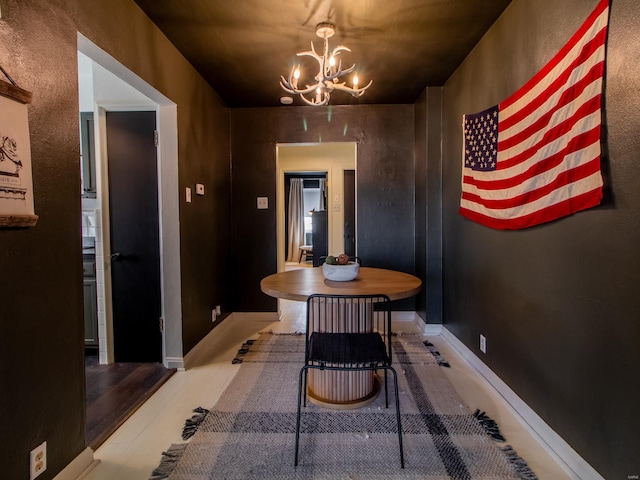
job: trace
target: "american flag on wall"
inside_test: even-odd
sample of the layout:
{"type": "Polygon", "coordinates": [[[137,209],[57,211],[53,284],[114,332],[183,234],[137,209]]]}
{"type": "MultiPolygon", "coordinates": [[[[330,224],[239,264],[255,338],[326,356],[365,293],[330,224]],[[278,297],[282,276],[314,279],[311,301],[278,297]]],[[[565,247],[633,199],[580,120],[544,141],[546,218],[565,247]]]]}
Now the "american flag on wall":
{"type": "Polygon", "coordinates": [[[494,229],[522,229],[553,220],[598,205],[601,201],[603,184],[600,166],[601,101],[609,7],[609,0],[601,0],[592,14],[554,58],[516,93],[496,106],[479,113],[463,116],[464,146],[462,176],[462,192],[459,214],[494,229]]]}

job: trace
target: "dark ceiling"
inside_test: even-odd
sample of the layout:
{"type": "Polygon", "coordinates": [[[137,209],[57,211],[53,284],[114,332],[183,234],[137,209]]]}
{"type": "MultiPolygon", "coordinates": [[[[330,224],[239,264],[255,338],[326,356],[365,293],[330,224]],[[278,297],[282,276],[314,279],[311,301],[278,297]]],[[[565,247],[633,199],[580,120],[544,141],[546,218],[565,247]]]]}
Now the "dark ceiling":
{"type": "MultiPolygon", "coordinates": [[[[288,76],[293,64],[298,63],[314,77],[319,65],[312,58],[295,56],[297,52],[308,50],[313,40],[317,51],[322,51],[322,40],[315,35],[315,27],[319,22],[330,21],[336,25],[336,33],[329,43],[331,49],[342,43],[352,51],[341,54],[344,68],[356,63],[361,86],[373,80],[372,86],[359,99],[343,92],[333,92],[330,104],[410,104],[415,102],[427,86],[442,86],[512,0],[134,0],[219,94],[229,107],[260,107],[280,105],[280,97],[286,94],[279,85],[280,75],[288,76]]],[[[294,105],[303,105],[299,98],[294,98],[294,105]]]]}

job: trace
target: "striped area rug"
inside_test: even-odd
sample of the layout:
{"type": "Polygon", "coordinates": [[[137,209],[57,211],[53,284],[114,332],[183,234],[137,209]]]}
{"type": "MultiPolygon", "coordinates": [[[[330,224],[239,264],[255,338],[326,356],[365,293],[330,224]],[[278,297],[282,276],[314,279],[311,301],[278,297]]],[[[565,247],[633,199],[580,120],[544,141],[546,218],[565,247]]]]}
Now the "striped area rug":
{"type": "Polygon", "coordinates": [[[400,469],[393,391],[390,387],[389,409],[384,407],[384,393],[366,407],[352,410],[330,410],[308,403],[303,412],[300,442],[300,464],[294,468],[295,418],[298,374],[304,354],[304,337],[299,335],[281,335],[263,334],[243,346],[239,371],[216,405],[206,413],[189,443],[173,446],[166,452],[161,465],[152,475],[152,479],[188,480],[307,479],[536,479],[535,475],[511,448],[495,442],[455,392],[434,355],[419,336],[399,336],[394,339],[394,365],[398,373],[406,469],[400,469]]]}

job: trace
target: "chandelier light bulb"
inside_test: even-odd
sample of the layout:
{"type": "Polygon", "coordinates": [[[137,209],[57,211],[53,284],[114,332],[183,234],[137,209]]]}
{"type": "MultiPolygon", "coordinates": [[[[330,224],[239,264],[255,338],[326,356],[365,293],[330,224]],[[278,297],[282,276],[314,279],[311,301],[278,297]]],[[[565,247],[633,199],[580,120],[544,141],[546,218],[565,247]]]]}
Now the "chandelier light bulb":
{"type": "Polygon", "coordinates": [[[353,82],[354,88],[357,88],[359,81],[357,73],[353,75],[353,82]]]}
{"type": "Polygon", "coordinates": [[[335,57],[331,56],[329,60],[329,65],[332,67],[334,67],[336,62],[335,61],[335,57]]]}
{"type": "Polygon", "coordinates": [[[293,77],[291,80],[291,84],[294,89],[296,89],[298,86],[298,80],[300,76],[300,70],[299,66],[295,67],[294,68],[293,73],[293,77]]]}

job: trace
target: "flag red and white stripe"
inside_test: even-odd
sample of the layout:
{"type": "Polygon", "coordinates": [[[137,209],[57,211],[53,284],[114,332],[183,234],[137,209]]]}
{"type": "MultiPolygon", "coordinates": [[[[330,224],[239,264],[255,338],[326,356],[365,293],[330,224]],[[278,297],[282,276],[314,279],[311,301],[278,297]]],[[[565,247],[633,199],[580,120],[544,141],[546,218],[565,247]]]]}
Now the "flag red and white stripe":
{"type": "Polygon", "coordinates": [[[464,116],[464,144],[460,214],[474,221],[495,229],[522,229],[553,220],[598,205],[602,198],[603,183],[600,168],[600,144],[602,96],[609,8],[609,0],[601,0],[591,15],[555,57],[510,98],[483,112],[464,116]]]}

